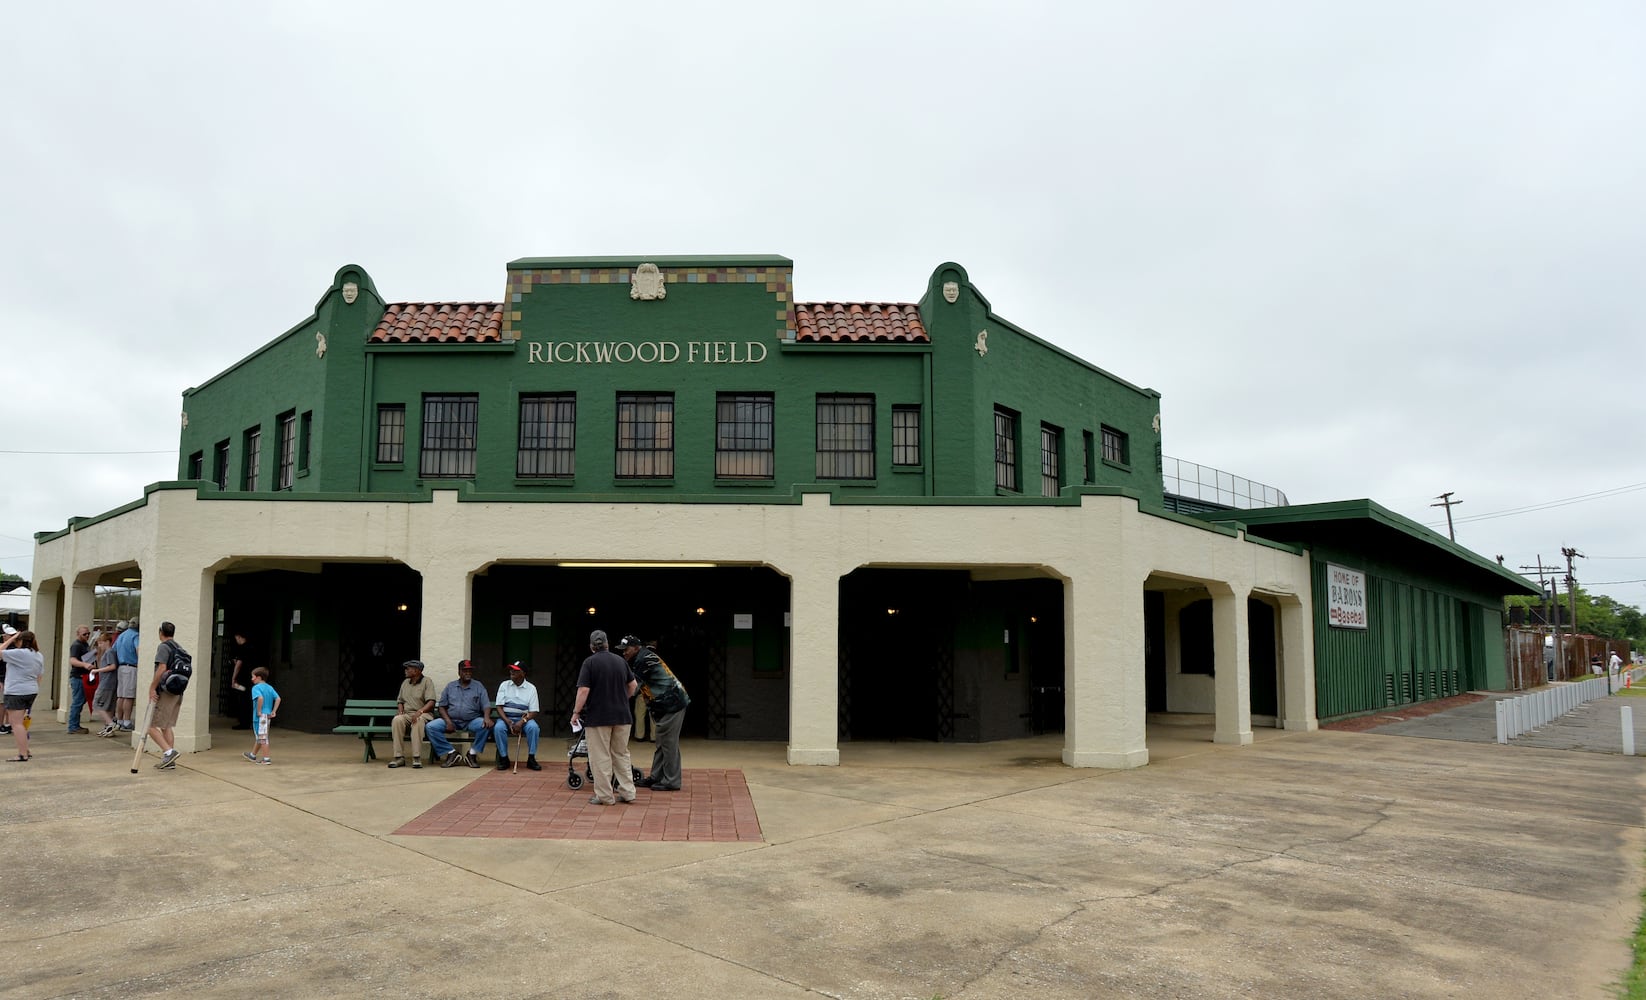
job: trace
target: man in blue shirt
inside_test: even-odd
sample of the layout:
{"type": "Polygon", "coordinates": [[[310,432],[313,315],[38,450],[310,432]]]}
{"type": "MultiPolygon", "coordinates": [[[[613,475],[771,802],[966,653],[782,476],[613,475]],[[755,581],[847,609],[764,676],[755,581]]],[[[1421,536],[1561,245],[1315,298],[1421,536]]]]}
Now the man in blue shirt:
{"type": "Polygon", "coordinates": [[[134,709],[137,691],[138,654],[139,634],[137,618],[116,624],[120,631],[115,641],[117,696],[116,711],[117,727],[124,732],[132,732],[134,728],[134,709]]]}
{"type": "Polygon", "coordinates": [[[478,768],[478,757],[483,750],[487,739],[490,702],[484,686],[473,679],[474,668],[471,660],[463,659],[457,665],[459,677],[445,686],[437,702],[438,717],[427,724],[425,732],[443,767],[450,767],[462,762],[472,768],[478,768]],[[467,730],[473,738],[469,754],[459,754],[447,738],[447,732],[460,729],[467,730]]]}

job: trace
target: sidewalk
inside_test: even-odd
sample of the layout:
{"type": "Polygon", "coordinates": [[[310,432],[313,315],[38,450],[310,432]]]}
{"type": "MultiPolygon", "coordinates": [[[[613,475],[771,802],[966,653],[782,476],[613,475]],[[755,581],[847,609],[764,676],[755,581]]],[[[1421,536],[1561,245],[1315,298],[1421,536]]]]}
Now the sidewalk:
{"type": "Polygon", "coordinates": [[[277,731],[271,768],[243,762],[238,743],[186,757],[174,772],[128,773],[131,748],[55,730],[37,733],[34,761],[0,769],[6,904],[0,911],[7,956],[0,997],[282,996],[728,998],[1144,998],[1601,997],[1630,960],[1626,939],[1639,915],[1646,830],[1646,763],[1598,753],[1576,769],[1556,750],[1333,733],[1260,732],[1247,748],[1210,743],[1211,727],[1151,727],[1151,766],[1124,772],[1066,769],[1059,762],[1061,736],[988,744],[843,744],[841,767],[787,767],[783,745],[688,741],[686,767],[740,773],[757,813],[759,840],[654,842],[397,834],[477,782],[512,777],[484,770],[361,765],[356,741],[277,731]]]}
{"type": "MultiPolygon", "coordinates": [[[[1646,754],[1646,698],[1630,695],[1613,695],[1584,703],[1540,727],[1512,740],[1510,745],[1622,755],[1621,708],[1630,705],[1636,754],[1646,754]]],[[[1471,742],[1496,743],[1496,702],[1514,694],[1491,692],[1484,700],[1425,717],[1371,728],[1365,731],[1378,734],[1471,742]]]]}

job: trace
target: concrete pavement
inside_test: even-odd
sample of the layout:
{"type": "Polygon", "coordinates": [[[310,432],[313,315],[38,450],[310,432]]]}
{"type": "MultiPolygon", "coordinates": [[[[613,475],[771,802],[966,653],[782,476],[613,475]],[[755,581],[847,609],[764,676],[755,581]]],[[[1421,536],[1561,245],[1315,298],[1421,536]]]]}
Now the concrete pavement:
{"type": "MultiPolygon", "coordinates": [[[[1646,697],[1635,695],[1614,695],[1590,701],[1511,741],[1515,746],[1621,754],[1623,746],[1621,716],[1624,705],[1631,707],[1631,726],[1636,754],[1646,754],[1646,697]]],[[[1496,740],[1496,702],[1514,695],[1494,692],[1478,692],[1487,695],[1487,699],[1433,715],[1380,726],[1367,731],[1379,734],[1435,739],[1490,743],[1496,740]]]]}
{"type": "Polygon", "coordinates": [[[1,997],[134,997],[186,991],[207,997],[350,996],[984,998],[1017,997],[1602,997],[1630,960],[1626,942],[1640,911],[1646,765],[1639,759],[1541,749],[1332,732],[1259,732],[1251,747],[1212,745],[1210,726],[1150,728],[1151,766],[1123,772],[1066,769],[1059,762],[1060,736],[985,745],[843,744],[841,767],[787,767],[782,744],[687,743],[687,767],[741,769],[758,810],[763,843],[629,843],[393,836],[396,829],[486,772],[361,765],[356,741],[276,731],[274,767],[245,764],[238,743],[187,757],[175,772],[127,773],[131,749],[93,738],[38,732],[33,762],[0,765],[6,903],[0,921],[7,956],[1,997]]]}

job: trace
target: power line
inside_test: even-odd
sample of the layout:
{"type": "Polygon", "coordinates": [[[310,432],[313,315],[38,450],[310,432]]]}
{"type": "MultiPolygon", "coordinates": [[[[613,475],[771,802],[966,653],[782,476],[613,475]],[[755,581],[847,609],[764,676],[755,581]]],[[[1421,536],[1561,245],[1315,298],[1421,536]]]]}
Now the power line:
{"type": "MultiPolygon", "coordinates": [[[[1639,483],[1566,498],[1476,515],[1460,516],[1456,518],[1456,523],[1471,523],[1479,521],[1556,508],[1594,500],[1614,497],[1646,489],[1646,483],[1639,483]]],[[[1428,526],[1438,527],[1441,522],[1429,522],[1428,526]]]]}
{"type": "Polygon", "coordinates": [[[7,455],[66,456],[105,456],[173,454],[172,449],[155,451],[41,451],[19,450],[0,450],[0,454],[7,455]]]}

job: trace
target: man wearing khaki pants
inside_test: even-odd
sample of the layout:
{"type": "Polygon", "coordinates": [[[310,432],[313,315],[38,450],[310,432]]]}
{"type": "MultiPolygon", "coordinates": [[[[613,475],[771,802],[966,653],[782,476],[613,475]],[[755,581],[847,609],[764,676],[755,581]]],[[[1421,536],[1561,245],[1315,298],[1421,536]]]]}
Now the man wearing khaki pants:
{"type": "Polygon", "coordinates": [[[405,767],[404,744],[409,731],[412,750],[411,763],[412,768],[421,768],[422,745],[426,723],[431,719],[436,700],[436,692],[432,681],[424,676],[424,664],[418,660],[409,660],[404,663],[405,677],[397,697],[397,714],[392,721],[393,757],[387,766],[391,768],[405,767]]]}

